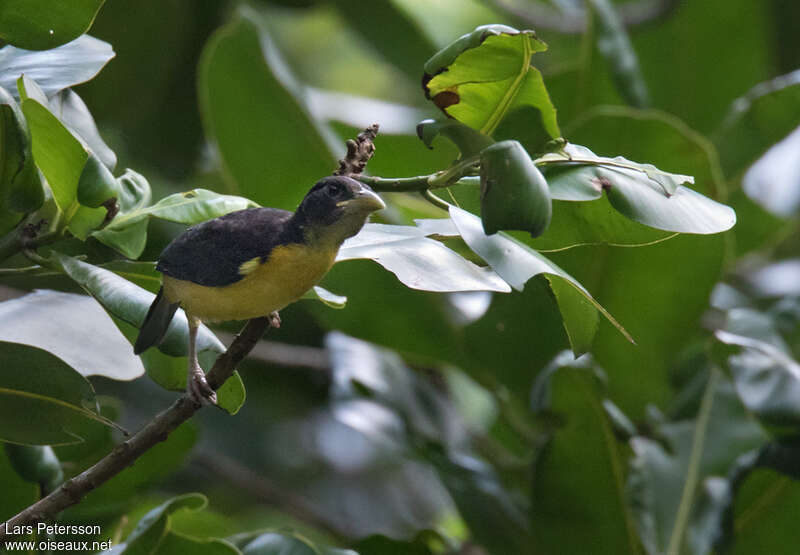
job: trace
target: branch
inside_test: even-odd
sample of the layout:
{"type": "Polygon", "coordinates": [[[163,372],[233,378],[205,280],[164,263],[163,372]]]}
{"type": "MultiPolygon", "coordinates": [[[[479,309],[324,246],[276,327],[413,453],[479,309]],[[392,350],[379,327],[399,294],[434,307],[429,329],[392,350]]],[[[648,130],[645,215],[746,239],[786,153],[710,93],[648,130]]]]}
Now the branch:
{"type": "Polygon", "coordinates": [[[375,149],[374,142],[380,126],[376,123],[368,127],[357,136],[355,140],[351,139],[346,141],[347,153],[344,159],[339,160],[339,168],[333,172],[335,175],[357,177],[364,171],[367,163],[374,153],[375,149]]]}
{"type": "MultiPolygon", "coordinates": [[[[151,448],[160,442],[166,440],[170,433],[202,407],[182,395],[167,409],[156,416],[136,434],[114,448],[109,454],[87,470],[65,482],[53,492],[0,525],[0,542],[9,536],[8,527],[27,525],[52,519],[57,514],[68,507],[77,503],[88,493],[98,487],[130,465],[151,448]]],[[[207,376],[209,384],[216,390],[231,376],[236,367],[252,349],[269,325],[269,318],[257,318],[249,321],[225,353],[219,356],[207,376]]]]}

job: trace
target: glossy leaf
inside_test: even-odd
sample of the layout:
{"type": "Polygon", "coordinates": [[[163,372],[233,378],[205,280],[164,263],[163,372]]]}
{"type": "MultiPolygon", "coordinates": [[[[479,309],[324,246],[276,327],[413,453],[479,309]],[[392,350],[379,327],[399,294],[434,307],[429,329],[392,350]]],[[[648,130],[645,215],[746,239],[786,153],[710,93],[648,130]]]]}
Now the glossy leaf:
{"type": "Polygon", "coordinates": [[[759,338],[740,335],[724,330],[717,330],[716,337],[722,342],[735,347],[735,352],[727,358],[727,363],[733,377],[737,392],[743,404],[777,435],[788,434],[796,434],[797,427],[800,422],[800,408],[797,401],[800,397],[800,365],[785,349],[785,345],[776,345],[759,338]]]}
{"type": "Polygon", "coordinates": [[[617,89],[628,104],[640,108],[645,108],[650,104],[647,86],[639,66],[638,58],[619,14],[610,0],[591,0],[587,3],[591,8],[595,28],[597,48],[601,55],[605,57],[610,67],[617,89]]]}
{"type": "Polygon", "coordinates": [[[492,135],[505,120],[523,120],[534,128],[540,144],[561,136],[554,109],[544,85],[540,72],[530,64],[530,55],[546,50],[546,44],[537,38],[533,31],[520,31],[504,25],[484,25],[461,37],[432,57],[425,65],[424,88],[428,97],[449,116],[487,135],[492,135]]]}
{"type": "Polygon", "coordinates": [[[504,292],[510,291],[509,286],[492,271],[486,268],[481,268],[465,259],[439,242],[425,237],[426,233],[421,229],[410,226],[390,226],[378,224],[367,224],[358,235],[344,243],[337,257],[337,261],[357,259],[371,259],[396,275],[401,282],[414,289],[442,292],[486,290],[504,292]]]}
{"type": "Polygon", "coordinates": [[[358,555],[354,550],[338,549],[325,546],[316,545],[309,540],[299,535],[290,535],[273,532],[266,532],[254,538],[241,548],[242,555],[358,555]]]}
{"type": "Polygon", "coordinates": [[[649,438],[637,437],[630,441],[634,452],[628,484],[631,505],[643,545],[648,554],[707,553],[712,545],[726,500],[719,495],[720,484],[714,477],[725,476],[740,454],[764,444],[768,438],[763,430],[749,417],[736,396],[732,385],[716,371],[712,371],[695,420],[663,423],[658,430],[666,446],[649,438]]]}
{"type": "Polygon", "coordinates": [[[92,79],[115,55],[110,44],[87,35],[83,35],[70,42],[51,50],[39,51],[25,50],[8,45],[0,49],[0,86],[16,95],[16,81],[23,75],[37,82],[48,97],[64,89],[92,79]]]}
{"type": "Polygon", "coordinates": [[[336,309],[342,309],[346,307],[347,297],[335,294],[319,286],[314,286],[301,298],[308,299],[317,300],[330,307],[336,309]]]}
{"type": "Polygon", "coordinates": [[[100,206],[119,196],[119,185],[109,169],[106,166],[97,156],[92,153],[88,153],[88,157],[80,175],[77,187],[77,200],[81,205],[95,208],[100,206]]]}
{"type": "Polygon", "coordinates": [[[191,493],[175,497],[147,513],[138,523],[136,527],[127,538],[122,549],[118,545],[116,553],[128,553],[132,554],[139,553],[154,553],[163,539],[169,532],[171,514],[183,509],[194,511],[200,510],[206,506],[208,502],[206,497],[198,493],[191,493]]]}
{"type": "MultiPolygon", "coordinates": [[[[450,215],[468,246],[479,255],[507,282],[514,288],[521,291],[529,279],[540,274],[544,274],[553,279],[561,280],[573,290],[559,289],[563,299],[566,294],[570,296],[570,307],[574,307],[575,297],[579,295],[594,306],[600,312],[628,339],[633,340],[622,327],[586,290],[582,285],[556,265],[532,249],[503,233],[490,236],[484,234],[479,218],[456,207],[450,207],[450,215]]],[[[596,320],[570,317],[581,313],[570,310],[564,312],[564,326],[571,338],[582,338],[573,345],[576,354],[582,354],[587,347],[587,337],[593,336],[591,329],[596,326],[596,320]],[[568,331],[573,328],[571,335],[568,331]]]]}
{"type": "Polygon", "coordinates": [[[68,213],[76,199],[77,187],[80,176],[87,159],[87,152],[80,143],[46,107],[30,96],[26,91],[31,85],[26,78],[25,85],[20,91],[23,97],[22,108],[31,130],[33,153],[37,165],[45,176],[58,206],[62,212],[68,213]]]}
{"type": "Polygon", "coordinates": [[[30,345],[47,351],[58,357],[84,376],[98,375],[117,380],[132,380],[142,375],[144,370],[140,359],[132,354],[129,343],[116,329],[113,322],[99,304],[91,297],[49,290],[39,290],[24,296],[0,303],[0,340],[30,345]]]}
{"type": "Polygon", "coordinates": [[[44,203],[44,193],[42,179],[33,161],[31,134],[21,108],[7,90],[0,87],[0,206],[15,212],[24,213],[32,212],[44,203]]]}
{"type": "Polygon", "coordinates": [[[83,0],[67,3],[53,3],[46,0],[6,0],[0,7],[0,38],[19,48],[31,50],[47,50],[71,41],[87,31],[105,0],[83,0]]]}
{"type": "Polygon", "coordinates": [[[311,118],[302,98],[301,90],[272,40],[261,25],[260,16],[244,6],[237,11],[232,21],[216,32],[204,49],[199,68],[199,99],[206,132],[215,143],[220,154],[228,191],[244,195],[266,206],[293,209],[311,185],[335,168],[335,159],[324,137],[326,132],[311,118]]]}
{"type": "Polygon", "coordinates": [[[575,145],[567,145],[562,153],[549,153],[536,161],[542,164],[556,164],[560,166],[555,175],[548,174],[552,197],[560,200],[583,201],[599,198],[604,190],[612,206],[622,214],[645,225],[659,229],[684,233],[713,234],[729,229],[736,221],[735,212],[730,208],[681,185],[694,182],[691,176],[668,174],[649,164],[639,164],[620,157],[611,158],[599,157],[586,148],[575,145]]]}
{"type": "Polygon", "coordinates": [[[77,93],[71,89],[65,89],[50,98],[50,109],[70,130],[84,141],[88,148],[92,152],[112,171],[116,167],[117,159],[116,155],[108,146],[100,135],[93,117],[85,103],[77,93]]]}
{"type": "Polygon", "coordinates": [[[520,143],[516,141],[502,141],[484,149],[481,153],[481,218],[485,232],[491,235],[500,230],[520,230],[527,231],[534,237],[541,235],[551,222],[552,206],[548,185],[544,178],[520,143]]]}
{"type": "Polygon", "coordinates": [[[800,70],[758,84],[750,89],[747,93],[733,102],[723,122],[713,135],[713,140],[719,151],[721,164],[726,174],[733,176],[744,170],[772,146],[790,133],[797,125],[797,111],[800,104],[800,70]]]}
{"type": "Polygon", "coordinates": [[[742,187],[746,195],[753,201],[770,213],[781,218],[788,218],[797,213],[800,208],[800,164],[794,154],[800,149],[800,126],[779,142],[774,145],[747,170],[742,179],[742,187]]]}
{"type": "Polygon", "coordinates": [[[605,408],[605,375],[587,355],[576,360],[568,350],[560,354],[538,375],[531,394],[533,412],[543,418],[557,422],[550,433],[548,441],[536,461],[532,497],[536,501],[531,510],[531,521],[538,546],[545,552],[631,554],[638,553],[638,539],[625,495],[625,474],[629,452],[617,438],[605,408]]]}
{"type": "Polygon", "coordinates": [[[94,392],[90,383],[75,370],[59,358],[41,349],[15,343],[2,342],[0,352],[0,423],[0,440],[29,445],[54,445],[80,442],[86,426],[108,425],[112,424],[90,408],[94,403],[94,392]]]}

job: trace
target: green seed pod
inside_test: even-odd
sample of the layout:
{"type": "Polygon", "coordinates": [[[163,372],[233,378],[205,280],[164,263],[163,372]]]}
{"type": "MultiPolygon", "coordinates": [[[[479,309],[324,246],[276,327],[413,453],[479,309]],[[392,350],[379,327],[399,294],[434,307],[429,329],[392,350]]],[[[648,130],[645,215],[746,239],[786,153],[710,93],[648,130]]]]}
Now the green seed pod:
{"type": "Polygon", "coordinates": [[[32,212],[41,206],[44,200],[44,191],[42,179],[34,163],[32,152],[31,135],[25,118],[15,99],[4,89],[0,86],[0,206],[21,213],[32,212]]]}
{"type": "Polygon", "coordinates": [[[491,235],[500,230],[520,230],[529,231],[534,238],[543,233],[550,223],[552,211],[552,203],[548,186],[544,177],[520,143],[511,139],[497,143],[481,151],[481,215],[484,231],[491,235]]]}
{"type": "Polygon", "coordinates": [[[119,195],[119,186],[116,180],[108,169],[93,152],[89,152],[88,157],[83,169],[78,183],[77,196],[78,202],[82,205],[94,208],[102,205],[111,198],[117,198],[119,195]]]}
{"type": "Polygon", "coordinates": [[[52,491],[63,481],[64,477],[59,460],[50,446],[40,446],[9,444],[5,444],[5,450],[12,467],[21,478],[26,481],[40,484],[46,493],[52,491]]]}

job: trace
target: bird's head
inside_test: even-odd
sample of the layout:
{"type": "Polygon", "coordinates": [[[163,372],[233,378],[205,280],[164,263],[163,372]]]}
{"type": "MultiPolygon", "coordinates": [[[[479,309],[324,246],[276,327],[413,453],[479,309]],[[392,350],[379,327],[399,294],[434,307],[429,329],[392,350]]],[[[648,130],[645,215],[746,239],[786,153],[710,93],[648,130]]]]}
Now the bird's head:
{"type": "Polygon", "coordinates": [[[338,243],[358,233],[372,212],[385,208],[384,202],[370,187],[350,177],[338,176],[329,176],[320,180],[311,188],[302,201],[296,212],[297,222],[303,227],[304,233],[312,235],[307,239],[318,240],[323,239],[338,243]]]}

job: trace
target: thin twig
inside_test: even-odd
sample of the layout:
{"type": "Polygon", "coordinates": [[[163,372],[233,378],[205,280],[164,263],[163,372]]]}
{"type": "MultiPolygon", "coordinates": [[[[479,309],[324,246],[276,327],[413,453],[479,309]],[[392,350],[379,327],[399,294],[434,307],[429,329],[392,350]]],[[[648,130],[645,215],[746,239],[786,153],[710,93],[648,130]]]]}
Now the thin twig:
{"type": "MultiPolygon", "coordinates": [[[[77,503],[88,493],[98,487],[133,463],[147,451],[158,443],[166,440],[171,432],[197,412],[201,406],[182,395],[168,408],[159,414],[136,434],[117,446],[106,456],[87,470],[65,482],[53,492],[6,521],[0,524],[0,542],[9,537],[9,528],[47,521],[66,508],[77,503]]],[[[231,376],[236,367],[253,348],[269,325],[269,318],[257,318],[249,321],[225,353],[219,356],[207,377],[209,384],[216,390],[231,376]]]]}
{"type": "Polygon", "coordinates": [[[334,175],[349,176],[359,176],[364,170],[367,163],[375,151],[374,141],[378,132],[379,126],[376,122],[357,135],[356,140],[350,139],[346,141],[347,153],[344,159],[339,160],[339,168],[334,171],[334,175]]]}

